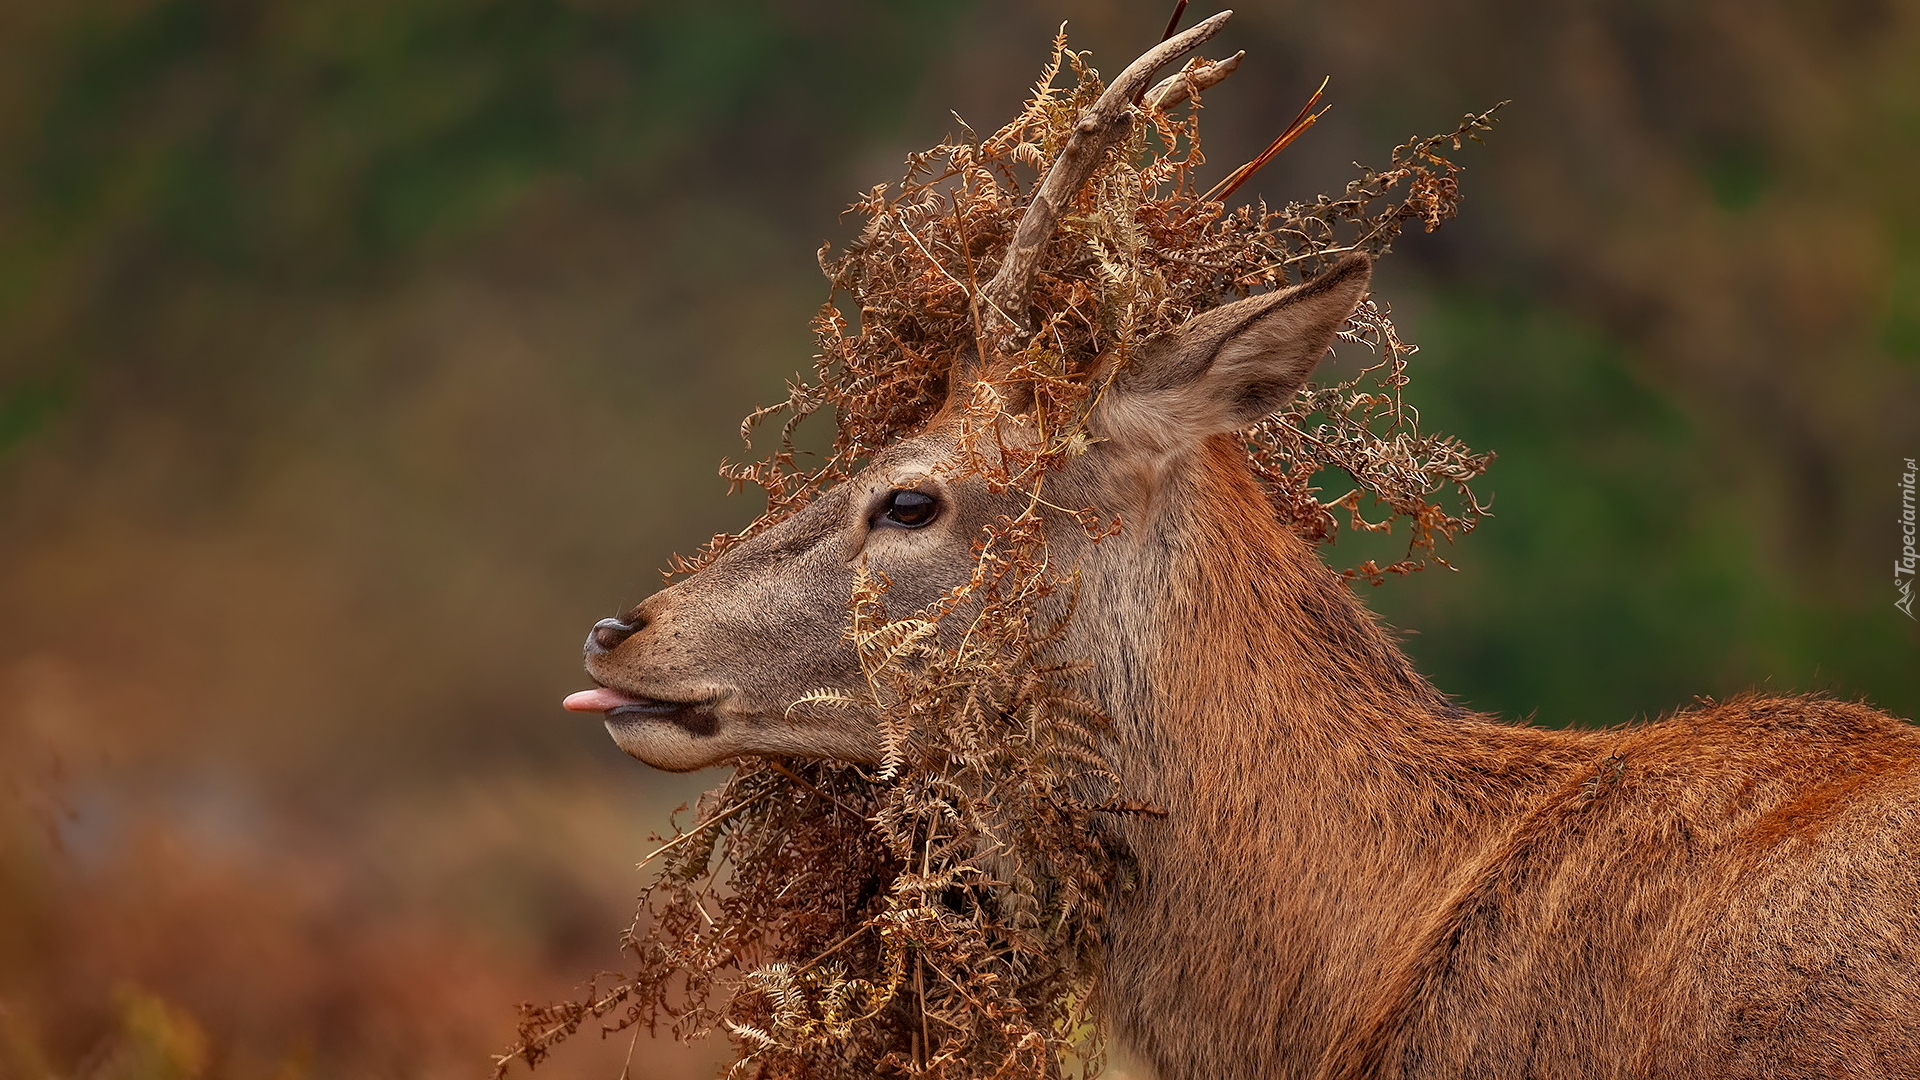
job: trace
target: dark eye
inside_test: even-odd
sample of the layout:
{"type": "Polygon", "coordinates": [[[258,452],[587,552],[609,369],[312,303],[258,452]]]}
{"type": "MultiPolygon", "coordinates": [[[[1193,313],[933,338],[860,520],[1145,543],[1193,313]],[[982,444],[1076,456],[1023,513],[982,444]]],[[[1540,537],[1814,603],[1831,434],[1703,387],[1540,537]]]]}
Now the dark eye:
{"type": "Polygon", "coordinates": [[[938,514],[938,499],[923,492],[912,490],[895,490],[888,495],[874,521],[875,527],[886,526],[908,528],[920,528],[932,522],[938,514]]]}

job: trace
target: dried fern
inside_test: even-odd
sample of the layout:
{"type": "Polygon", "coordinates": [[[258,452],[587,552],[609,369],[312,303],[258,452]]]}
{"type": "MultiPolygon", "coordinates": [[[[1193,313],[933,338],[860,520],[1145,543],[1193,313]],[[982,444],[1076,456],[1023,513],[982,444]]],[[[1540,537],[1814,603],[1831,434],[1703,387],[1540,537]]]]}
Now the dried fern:
{"type": "MultiPolygon", "coordinates": [[[[1431,229],[1453,215],[1459,196],[1449,151],[1491,126],[1491,113],[1467,117],[1453,132],[1395,147],[1386,170],[1364,170],[1337,199],[1231,208],[1197,194],[1200,104],[1197,89],[1170,114],[1155,107],[1085,185],[1045,252],[1031,302],[1038,321],[992,378],[975,384],[960,416],[962,464],[1026,504],[987,527],[973,575],[930,612],[889,612],[885,579],[858,576],[846,634],[860,661],[864,690],[818,689],[799,695],[792,709],[864,709],[882,734],[881,767],[870,775],[838,763],[747,760],[697,804],[694,825],[662,842],[657,875],[625,940],[634,971],[578,1001],[523,1009],[522,1043],[497,1063],[536,1062],[591,1017],[695,1039],[720,1028],[734,1042],[733,1075],[819,1080],[887,1075],[1035,1080],[1101,1067],[1097,935],[1109,891],[1128,871],[1094,824],[1101,814],[1158,813],[1119,793],[1099,750],[1105,717],[1077,688],[1082,667],[1058,652],[1072,584],[1047,566],[1040,512],[1050,471],[1089,447],[1088,411],[1137,343],[1226,301],[1300,281],[1350,251],[1385,252],[1409,221],[1431,229]],[[1019,411],[1041,436],[1032,446],[988,442],[1007,410],[1019,411]],[[952,646],[937,631],[945,618],[969,620],[952,646]]],[[[814,323],[819,345],[812,380],[791,382],[786,400],[748,416],[741,432],[783,417],[777,448],[757,462],[722,465],[723,476],[766,492],[768,511],[741,533],[719,536],[675,572],[693,572],[734,543],[783,519],[929,419],[946,397],[955,356],[997,354],[1002,343],[981,341],[980,297],[1042,173],[1103,87],[1098,73],[1061,36],[1026,108],[984,140],[971,130],[910,158],[901,183],[876,187],[852,207],[867,223],[846,253],[819,256],[832,290],[814,323]],[[795,429],[820,414],[835,422],[826,455],[803,467],[795,429]]],[[[1351,381],[1309,387],[1286,410],[1247,432],[1247,454],[1280,519],[1313,542],[1329,542],[1341,527],[1383,532],[1404,518],[1411,534],[1405,558],[1346,571],[1368,581],[1417,569],[1485,513],[1469,486],[1490,462],[1447,437],[1423,433],[1401,394],[1412,347],[1399,341],[1385,306],[1368,302],[1342,334],[1373,349],[1378,361],[1351,381]],[[1321,500],[1322,475],[1345,474],[1347,492],[1321,500]],[[1386,508],[1378,521],[1362,516],[1363,502],[1386,508]]],[[[1069,512],[1096,539],[1117,527],[1086,507],[1069,512]]],[[[1305,109],[1277,147],[1313,121],[1305,109]]]]}

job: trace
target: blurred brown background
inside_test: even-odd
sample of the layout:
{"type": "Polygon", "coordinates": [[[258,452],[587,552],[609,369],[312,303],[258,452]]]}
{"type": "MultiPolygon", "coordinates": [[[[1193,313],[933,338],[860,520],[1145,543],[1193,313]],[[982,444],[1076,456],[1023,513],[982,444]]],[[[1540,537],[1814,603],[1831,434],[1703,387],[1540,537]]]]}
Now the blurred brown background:
{"type": "MultiPolygon", "coordinates": [[[[703,783],[625,760],[593,721],[560,712],[587,625],[652,590],[665,557],[755,513],[712,475],[741,415],[807,362],[819,240],[850,235],[837,211],[950,128],[949,107],[984,129],[1012,114],[1060,21],[1109,73],[1157,38],[1170,4],[937,0],[703,4],[598,0],[95,0],[57,5],[16,0],[0,8],[0,1077],[477,1077],[512,1034],[512,1002],[558,994],[616,957],[648,832],[703,783]]],[[[1494,519],[1450,553],[1457,565],[1368,591],[1427,670],[1471,705],[1555,723],[1611,722],[1750,687],[1864,695],[1905,716],[1920,708],[1920,633],[1892,604],[1899,464],[1920,449],[1920,8],[1913,0],[1274,2],[1244,7],[1211,54],[1247,48],[1248,63],[1207,101],[1210,166],[1223,174],[1270,139],[1325,73],[1335,110],[1247,188],[1281,201],[1336,187],[1395,143],[1512,98],[1489,145],[1464,151],[1465,216],[1389,257],[1379,287],[1421,352],[1411,394],[1429,424],[1496,451],[1494,519]]],[[[585,1037],[549,1066],[552,1075],[616,1077],[628,1044],[585,1037]]],[[[702,1076],[710,1053],[641,1042],[633,1076],[702,1076]]]]}

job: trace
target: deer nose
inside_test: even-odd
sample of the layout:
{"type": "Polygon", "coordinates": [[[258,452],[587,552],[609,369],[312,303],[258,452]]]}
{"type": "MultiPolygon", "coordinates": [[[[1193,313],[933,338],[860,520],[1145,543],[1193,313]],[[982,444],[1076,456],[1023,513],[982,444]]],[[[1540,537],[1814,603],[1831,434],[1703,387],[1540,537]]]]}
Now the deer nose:
{"type": "Polygon", "coordinates": [[[587,653],[602,653],[611,652],[645,625],[644,619],[636,617],[634,622],[630,623],[611,618],[603,619],[596,623],[588,635],[585,646],[587,653]]]}

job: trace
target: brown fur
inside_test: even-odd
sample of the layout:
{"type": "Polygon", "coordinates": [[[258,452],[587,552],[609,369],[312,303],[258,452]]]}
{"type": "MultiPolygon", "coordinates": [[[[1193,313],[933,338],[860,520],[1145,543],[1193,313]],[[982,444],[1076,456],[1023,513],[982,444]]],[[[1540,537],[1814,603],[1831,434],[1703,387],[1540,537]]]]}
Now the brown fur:
{"type": "Polygon", "coordinates": [[[1920,1076],[1920,741],[1913,728],[1863,706],[1807,698],[1734,700],[1653,723],[1599,732],[1551,732],[1460,713],[1420,680],[1339,581],[1296,539],[1254,517],[1231,521],[1176,509],[1236,503],[1256,496],[1233,447],[1216,444],[1192,477],[1193,497],[1170,500],[1189,553],[1155,623],[1173,629],[1158,655],[1148,709],[1127,719],[1128,760],[1154,763],[1126,777],[1129,789],[1170,809],[1168,820],[1127,823],[1142,883],[1115,911],[1109,958],[1112,1002],[1128,1044],[1163,1077],[1920,1076]]]}
{"type": "MultiPolygon", "coordinates": [[[[1053,554],[1084,581],[1071,646],[1093,662],[1093,691],[1115,721],[1109,751],[1127,796],[1165,808],[1166,818],[1128,817],[1113,826],[1137,868],[1109,912],[1106,995],[1118,1037],[1161,1080],[1248,1078],[1920,1077],[1920,734],[1870,707],[1814,698],[1742,698],[1639,725],[1589,733],[1506,724],[1457,708],[1430,686],[1311,547],[1276,524],[1231,432],[1298,387],[1366,286],[1366,266],[1348,263],[1307,287],[1203,316],[1188,336],[1147,349],[1100,418],[1106,439],[1058,476],[1063,498],[1120,515],[1123,532],[1096,544],[1057,528],[1053,554]]],[[[588,666],[598,680],[632,694],[694,704],[706,729],[663,721],[615,732],[629,753],[667,768],[694,768],[746,752],[872,761],[877,737],[856,720],[788,719],[784,706],[802,691],[851,679],[850,652],[836,632],[856,565],[887,572],[902,610],[929,601],[971,569],[970,538],[1013,497],[939,470],[953,443],[939,422],[806,511],[635,609],[643,630],[588,666]],[[933,527],[910,531],[873,528],[874,501],[907,484],[938,494],[945,510],[933,527]]]]}

